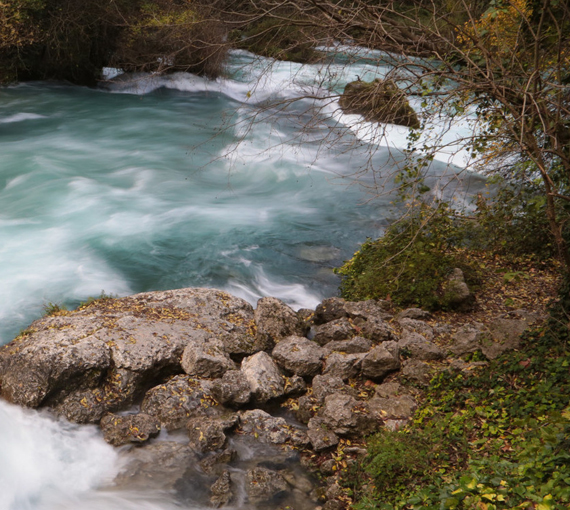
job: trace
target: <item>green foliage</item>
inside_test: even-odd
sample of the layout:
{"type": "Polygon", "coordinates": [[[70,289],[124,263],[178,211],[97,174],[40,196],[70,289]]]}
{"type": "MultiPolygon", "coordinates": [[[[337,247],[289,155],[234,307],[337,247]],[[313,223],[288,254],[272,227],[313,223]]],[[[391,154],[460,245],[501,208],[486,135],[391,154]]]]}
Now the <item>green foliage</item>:
{"type": "Polygon", "coordinates": [[[210,15],[211,6],[206,1],[150,0],[111,0],[107,2],[96,0],[18,0],[7,5],[0,1],[0,83],[16,80],[63,79],[76,83],[92,85],[99,79],[102,67],[113,66],[132,71],[151,71],[182,70],[215,77],[221,73],[227,47],[224,41],[226,33],[222,21],[210,15]]]}
{"type": "Polygon", "coordinates": [[[391,225],[379,240],[367,240],[356,254],[335,272],[343,277],[341,284],[341,295],[345,298],[351,300],[382,299],[390,298],[398,306],[418,305],[430,310],[448,307],[451,297],[445,290],[445,281],[452,269],[459,267],[468,275],[474,276],[474,272],[459,255],[455,249],[461,232],[455,216],[444,203],[434,208],[424,205],[420,206],[410,213],[408,217],[391,225]]]}
{"type": "Polygon", "coordinates": [[[44,316],[54,316],[63,315],[67,313],[67,309],[65,305],[51,302],[46,303],[43,308],[44,310],[44,316]]]}
{"type": "Polygon", "coordinates": [[[504,355],[476,373],[443,372],[433,380],[425,400],[409,428],[394,432],[384,431],[371,439],[368,444],[369,455],[359,468],[368,476],[358,480],[346,480],[355,487],[359,502],[356,506],[359,510],[380,509],[384,510],[405,509],[424,510],[463,509],[499,510],[514,509],[560,510],[570,508],[570,408],[568,404],[570,392],[568,337],[568,327],[553,319],[546,328],[527,335],[519,351],[504,355]]]}
{"type": "Polygon", "coordinates": [[[78,309],[82,309],[101,302],[108,300],[117,299],[119,296],[112,294],[107,294],[103,289],[98,297],[89,296],[85,301],[80,302],[78,309]]]}
{"type": "Polygon", "coordinates": [[[236,46],[262,56],[274,58],[281,60],[304,63],[313,62],[318,59],[319,53],[314,50],[315,38],[314,29],[310,34],[305,33],[301,27],[293,22],[269,17],[262,19],[256,23],[247,26],[245,30],[239,30],[234,32],[233,36],[236,46]]]}
{"type": "MultiPolygon", "coordinates": [[[[474,222],[466,223],[466,237],[470,238],[472,245],[506,257],[532,256],[539,260],[547,260],[556,256],[556,247],[547,216],[546,192],[538,182],[528,182],[524,185],[517,184],[512,179],[508,181],[497,177],[490,183],[492,192],[488,197],[481,195],[477,198],[474,222]]],[[[565,224],[569,218],[564,204],[558,204],[558,217],[565,224]]]]}

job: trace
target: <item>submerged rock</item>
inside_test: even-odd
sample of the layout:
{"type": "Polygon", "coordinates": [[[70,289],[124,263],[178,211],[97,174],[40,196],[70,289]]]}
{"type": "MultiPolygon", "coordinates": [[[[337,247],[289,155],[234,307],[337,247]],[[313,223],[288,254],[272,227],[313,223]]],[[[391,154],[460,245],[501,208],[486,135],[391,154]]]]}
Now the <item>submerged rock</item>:
{"type": "Polygon", "coordinates": [[[248,471],[246,475],[246,489],[250,502],[254,504],[269,502],[284,496],[289,489],[289,486],[283,476],[279,472],[262,467],[257,467],[248,471]]]}

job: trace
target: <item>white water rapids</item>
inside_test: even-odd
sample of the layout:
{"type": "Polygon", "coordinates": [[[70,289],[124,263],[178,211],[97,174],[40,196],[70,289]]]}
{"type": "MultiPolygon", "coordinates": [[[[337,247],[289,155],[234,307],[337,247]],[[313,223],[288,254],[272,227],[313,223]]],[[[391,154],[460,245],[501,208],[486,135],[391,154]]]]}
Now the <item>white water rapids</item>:
{"type": "MultiPolygon", "coordinates": [[[[370,166],[387,172],[407,145],[408,128],[388,126],[382,139],[376,126],[340,112],[335,95],[358,76],[365,81],[385,76],[391,65],[379,51],[370,53],[363,59],[339,58],[324,65],[305,65],[268,61],[244,52],[234,52],[225,78],[211,81],[184,73],[163,77],[140,75],[118,77],[116,82],[95,90],[54,83],[28,83],[0,89],[0,343],[7,343],[51,302],[72,306],[103,291],[121,296],[142,291],[197,286],[222,288],[253,303],[266,294],[281,298],[295,308],[315,306],[321,298],[336,294],[338,280],[330,269],[349,257],[366,237],[378,237],[390,213],[390,196],[373,200],[358,183],[372,186],[379,175],[364,171],[370,166]]],[[[0,401],[0,510],[113,510],[181,508],[170,495],[154,490],[130,492],[113,489],[110,482],[122,466],[121,456],[102,440],[96,428],[74,426],[37,412],[21,410],[0,401]]],[[[459,169],[447,163],[465,164],[466,151],[440,151],[430,171],[452,181],[459,169]]],[[[471,130],[469,118],[445,131],[450,144],[471,130]]],[[[480,178],[463,178],[463,187],[469,192],[481,186],[480,178]]],[[[442,130],[446,119],[431,127],[442,130]]]]}

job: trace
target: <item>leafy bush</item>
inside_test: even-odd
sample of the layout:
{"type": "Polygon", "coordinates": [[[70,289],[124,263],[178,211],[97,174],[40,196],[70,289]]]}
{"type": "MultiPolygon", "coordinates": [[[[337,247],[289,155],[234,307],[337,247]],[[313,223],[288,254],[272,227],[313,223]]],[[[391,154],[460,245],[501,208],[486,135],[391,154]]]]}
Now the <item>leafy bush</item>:
{"type": "Polygon", "coordinates": [[[456,248],[462,241],[462,234],[455,216],[444,203],[434,209],[423,204],[405,219],[391,225],[386,231],[383,237],[377,240],[367,240],[356,254],[335,272],[343,277],[341,284],[341,295],[348,300],[384,299],[389,298],[399,306],[416,305],[432,310],[447,307],[452,296],[448,295],[445,290],[445,282],[451,270],[459,266],[469,276],[473,276],[474,272],[460,257],[456,248]]]}
{"type": "MultiPolygon", "coordinates": [[[[555,245],[546,214],[546,194],[539,185],[531,182],[522,186],[504,181],[494,180],[495,191],[488,199],[480,195],[477,200],[477,209],[475,213],[475,222],[467,223],[468,229],[465,236],[470,238],[473,245],[507,257],[517,257],[530,255],[540,260],[545,260],[556,256],[556,250],[555,245]]],[[[568,214],[563,210],[563,203],[559,208],[559,214],[568,214]]]]}

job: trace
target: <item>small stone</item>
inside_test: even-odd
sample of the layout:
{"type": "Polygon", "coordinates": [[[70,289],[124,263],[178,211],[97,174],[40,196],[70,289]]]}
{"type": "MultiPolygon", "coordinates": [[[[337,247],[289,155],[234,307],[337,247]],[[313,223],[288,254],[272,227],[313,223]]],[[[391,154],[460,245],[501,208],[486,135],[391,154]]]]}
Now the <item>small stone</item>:
{"type": "Polygon", "coordinates": [[[225,470],[211,487],[210,492],[211,493],[210,500],[213,507],[216,508],[230,504],[234,496],[231,485],[231,477],[229,471],[225,470]]]}
{"type": "Polygon", "coordinates": [[[246,472],[246,490],[251,503],[256,504],[267,502],[284,495],[288,491],[289,487],[286,481],[282,475],[275,471],[261,467],[257,467],[246,472]]]}
{"type": "Polygon", "coordinates": [[[251,389],[249,381],[246,375],[241,370],[231,370],[226,372],[221,379],[214,381],[211,387],[211,391],[213,396],[220,404],[232,407],[240,407],[248,403],[251,398],[251,389]]]}
{"type": "Polygon", "coordinates": [[[472,309],[475,302],[475,297],[471,292],[465,281],[464,275],[462,270],[456,267],[449,276],[443,290],[446,304],[452,308],[461,311],[469,311],[472,309]]]}
{"type": "Polygon", "coordinates": [[[160,431],[160,424],[157,419],[144,413],[124,416],[109,413],[102,418],[100,425],[104,436],[105,441],[115,446],[119,446],[129,443],[143,443],[152,437],[156,437],[160,431]]]}

